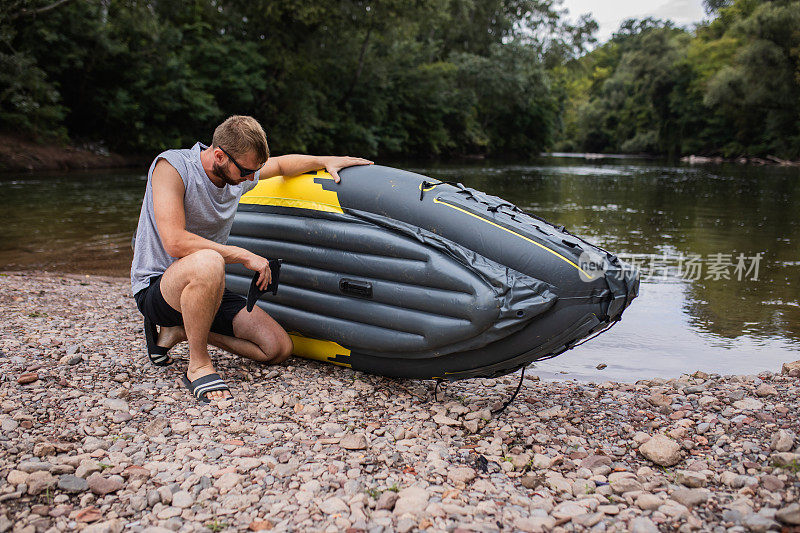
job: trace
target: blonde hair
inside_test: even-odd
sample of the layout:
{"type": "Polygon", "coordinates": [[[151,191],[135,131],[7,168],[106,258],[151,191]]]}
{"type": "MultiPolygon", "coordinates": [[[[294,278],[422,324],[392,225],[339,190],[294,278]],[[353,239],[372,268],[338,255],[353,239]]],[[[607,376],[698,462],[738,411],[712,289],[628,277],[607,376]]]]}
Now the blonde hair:
{"type": "Polygon", "coordinates": [[[212,147],[222,147],[236,157],[245,155],[252,150],[262,163],[268,160],[270,154],[265,132],[257,120],[251,116],[235,115],[229,117],[215,129],[212,141],[212,147]]]}

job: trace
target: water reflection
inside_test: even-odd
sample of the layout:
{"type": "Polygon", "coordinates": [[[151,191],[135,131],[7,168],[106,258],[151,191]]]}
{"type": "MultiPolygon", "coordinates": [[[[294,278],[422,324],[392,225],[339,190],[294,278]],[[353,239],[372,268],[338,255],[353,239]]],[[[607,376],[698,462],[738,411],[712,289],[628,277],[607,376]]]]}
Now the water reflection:
{"type": "MultiPolygon", "coordinates": [[[[445,180],[456,180],[513,202],[613,252],[635,256],[702,257],[704,270],[699,280],[673,274],[645,278],[640,297],[613,331],[538,368],[546,372],[570,371],[565,377],[633,379],[655,375],[670,376],[697,369],[726,373],[777,370],[781,362],[800,358],[800,171],[790,168],[734,166],[687,167],[640,160],[585,161],[547,158],[525,166],[490,163],[419,165],[407,162],[392,164],[445,180]],[[749,257],[762,253],[757,280],[748,275],[740,281],[730,268],[729,279],[706,279],[712,258],[717,254],[729,254],[734,264],[738,254],[749,257]],[[594,368],[602,362],[609,366],[601,373],[594,368]]],[[[130,236],[136,224],[144,188],[143,172],[111,172],[0,176],[4,210],[0,214],[0,268],[9,270],[30,268],[127,276],[131,257],[130,236]]]]}

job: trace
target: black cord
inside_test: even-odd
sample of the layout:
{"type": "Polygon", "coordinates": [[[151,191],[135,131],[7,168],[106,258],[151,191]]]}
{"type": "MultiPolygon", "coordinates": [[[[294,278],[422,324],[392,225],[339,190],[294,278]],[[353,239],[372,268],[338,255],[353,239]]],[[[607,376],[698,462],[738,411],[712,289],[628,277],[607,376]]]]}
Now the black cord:
{"type": "Polygon", "coordinates": [[[526,367],[524,365],[521,372],[520,380],[516,389],[509,400],[508,400],[499,408],[490,412],[494,415],[497,415],[501,413],[513,402],[520,390],[523,383],[525,372],[526,367]]]}
{"type": "Polygon", "coordinates": [[[611,329],[614,325],[620,321],[621,317],[619,317],[610,323],[605,327],[591,336],[572,346],[569,348],[571,349],[581,345],[586,342],[611,329]]]}
{"type": "MultiPolygon", "coordinates": [[[[438,396],[438,390],[440,386],[440,385],[445,381],[441,379],[437,379],[434,391],[434,401],[438,402],[439,401],[438,396]]],[[[446,385],[443,390],[446,391],[446,385]]]]}

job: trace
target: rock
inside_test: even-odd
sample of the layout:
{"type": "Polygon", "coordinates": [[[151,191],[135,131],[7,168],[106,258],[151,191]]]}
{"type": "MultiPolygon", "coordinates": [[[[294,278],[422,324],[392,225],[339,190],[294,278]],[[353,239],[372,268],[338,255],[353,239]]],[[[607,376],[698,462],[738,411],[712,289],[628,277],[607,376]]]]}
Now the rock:
{"type": "Polygon", "coordinates": [[[704,487],[707,482],[707,478],[705,474],[697,472],[682,470],[677,473],[676,482],[690,488],[695,488],[704,487]]]}
{"type": "Polygon", "coordinates": [[[540,411],[536,413],[538,417],[547,420],[554,418],[564,416],[564,410],[560,405],[556,405],[549,408],[540,411]]]}
{"type": "Polygon", "coordinates": [[[523,487],[530,489],[534,489],[542,484],[542,479],[538,476],[525,475],[519,478],[521,483],[523,487]]]}
{"type": "Polygon", "coordinates": [[[765,533],[773,529],[778,529],[778,524],[773,520],[765,517],[759,514],[753,514],[744,519],[744,524],[747,529],[755,533],[765,533]]]}
{"type": "Polygon", "coordinates": [[[664,500],[658,496],[648,493],[643,493],[637,497],[635,504],[638,507],[643,510],[647,510],[649,511],[658,509],[662,504],[664,500]]]}
{"type": "Polygon", "coordinates": [[[178,435],[184,435],[190,432],[192,428],[192,424],[187,421],[176,421],[171,424],[171,428],[174,433],[178,435]]]}
{"type": "Polygon", "coordinates": [[[758,397],[776,396],[778,392],[776,388],[772,386],[765,383],[763,383],[756,388],[755,393],[758,397]]]}
{"type": "Polygon", "coordinates": [[[744,399],[733,402],[733,406],[737,409],[742,410],[759,410],[763,408],[764,404],[760,401],[753,398],[744,398],[744,399]]]}
{"type": "Polygon", "coordinates": [[[376,504],[376,510],[392,510],[399,497],[398,493],[393,491],[384,491],[380,496],[376,504]]]}
{"type": "Polygon", "coordinates": [[[447,476],[450,481],[457,486],[460,485],[465,485],[472,481],[476,476],[475,470],[469,467],[459,467],[448,470],[447,476]]]}
{"type": "Polygon", "coordinates": [[[574,502],[567,501],[561,503],[554,508],[551,514],[555,519],[571,519],[575,517],[587,513],[587,508],[574,502]]]}
{"type": "Polygon", "coordinates": [[[679,503],[687,507],[692,507],[704,503],[708,500],[709,495],[707,491],[700,489],[688,489],[681,488],[674,490],[670,497],[674,501],[679,503]]]}
{"type": "Polygon", "coordinates": [[[623,477],[625,478],[618,479],[614,481],[610,484],[613,491],[618,494],[629,492],[642,490],[642,485],[635,478],[629,477],[623,477]]]}
{"type": "Polygon", "coordinates": [[[460,422],[445,415],[440,413],[434,416],[433,419],[434,423],[439,425],[454,426],[458,426],[462,424],[460,422]]]}
{"type": "Polygon", "coordinates": [[[89,436],[84,439],[82,447],[86,453],[91,453],[100,449],[107,450],[110,444],[103,440],[96,437],[89,436]]]}
{"type": "Polygon", "coordinates": [[[334,496],[328,498],[318,505],[319,509],[326,514],[349,514],[349,506],[340,498],[334,496]]]}
{"type": "Polygon", "coordinates": [[[796,361],[794,362],[789,362],[783,363],[781,373],[787,375],[791,375],[792,371],[800,371],[800,361],[796,361]]]}
{"type": "Polygon", "coordinates": [[[648,518],[644,517],[639,517],[633,519],[630,523],[630,533],[660,533],[658,528],[653,521],[648,518]]]}
{"type": "Polygon", "coordinates": [[[144,433],[149,437],[154,437],[160,435],[167,426],[169,422],[164,418],[159,418],[156,418],[146,425],[144,429],[144,433]]]}
{"type": "Polygon", "coordinates": [[[69,493],[77,493],[86,491],[89,487],[87,481],[81,477],[70,474],[66,474],[59,477],[57,485],[60,490],[69,493]]]}
{"type": "Polygon", "coordinates": [[[47,442],[42,442],[35,444],[33,452],[35,456],[40,457],[46,457],[55,454],[55,447],[51,443],[47,442]]]}
{"type": "Polygon", "coordinates": [[[101,496],[118,491],[124,487],[124,483],[114,477],[105,477],[98,473],[94,473],[86,479],[89,489],[95,494],[101,496]]]}
{"type": "Polygon", "coordinates": [[[403,489],[399,492],[397,500],[395,504],[393,513],[397,516],[401,516],[406,513],[416,514],[420,513],[424,510],[429,499],[429,493],[423,488],[414,486],[403,489]]]}
{"type": "Polygon", "coordinates": [[[800,525],[800,503],[792,503],[778,510],[775,514],[775,518],[782,523],[796,526],[800,525]]]}
{"type": "Polygon", "coordinates": [[[775,465],[781,467],[795,467],[800,464],[800,454],[796,453],[786,452],[777,452],[771,454],[770,458],[775,465]]]}
{"type": "Polygon", "coordinates": [[[17,379],[17,383],[21,385],[27,385],[39,380],[39,375],[34,372],[29,373],[25,373],[20,375],[17,379]]]}
{"type": "Polygon", "coordinates": [[[368,444],[365,435],[358,433],[360,434],[350,434],[346,435],[340,440],[339,445],[341,447],[348,450],[365,450],[368,444]]]}
{"type": "Polygon", "coordinates": [[[270,530],[275,526],[272,522],[268,520],[254,520],[249,524],[248,529],[252,531],[261,531],[270,530]]]}
{"type": "Polygon", "coordinates": [[[83,533],[120,533],[123,529],[123,523],[116,519],[102,522],[99,522],[89,525],[80,531],[83,533]]]}
{"type": "Polygon", "coordinates": [[[588,468],[589,470],[593,470],[598,467],[606,465],[610,466],[612,462],[611,457],[603,455],[590,455],[583,459],[580,464],[580,467],[584,468],[588,468]]]}
{"type": "Polygon", "coordinates": [[[102,471],[101,470],[99,463],[96,461],[89,459],[90,460],[85,460],[80,463],[75,472],[75,475],[82,478],[88,478],[91,474],[102,471]]]}
{"type": "Polygon", "coordinates": [[[182,490],[177,492],[172,495],[172,500],[171,505],[175,507],[182,508],[187,508],[191,507],[194,503],[194,498],[188,491],[182,490]]]}
{"type": "Polygon", "coordinates": [[[785,486],[784,482],[780,480],[777,476],[771,475],[762,475],[759,479],[759,485],[768,491],[775,492],[783,490],[785,486]]]}
{"type": "Polygon", "coordinates": [[[18,485],[27,483],[30,473],[15,469],[10,471],[6,478],[8,483],[11,485],[18,485]]]}
{"type": "Polygon", "coordinates": [[[129,411],[129,407],[128,402],[122,399],[116,398],[106,398],[103,403],[106,407],[111,410],[118,411],[129,411]]]}
{"type": "Polygon", "coordinates": [[[648,401],[655,407],[668,407],[671,405],[672,401],[670,397],[662,393],[653,393],[648,397],[648,401]]]}
{"type": "MultiPolygon", "coordinates": [[[[606,367],[607,369],[607,364],[603,363],[601,363],[596,366],[597,371],[598,370],[604,370],[606,367]]],[[[593,523],[592,525],[594,525],[593,523]]]]}
{"type": "Polygon", "coordinates": [[[796,437],[796,436],[793,432],[782,429],[773,434],[770,445],[771,449],[780,452],[788,452],[793,449],[796,437]]]}
{"type": "Polygon", "coordinates": [[[529,518],[523,518],[521,517],[516,520],[514,524],[515,528],[524,532],[538,533],[542,531],[549,531],[555,526],[556,522],[555,518],[548,516],[533,516],[529,518]]]}
{"type": "Polygon", "coordinates": [[[26,482],[28,487],[27,491],[29,495],[36,495],[55,487],[57,480],[53,475],[46,471],[37,471],[30,474],[26,482]]]}
{"type": "Polygon", "coordinates": [[[601,512],[594,513],[587,513],[573,517],[572,519],[572,523],[581,527],[588,528],[592,527],[598,523],[603,519],[605,515],[601,512]]]}
{"type": "Polygon", "coordinates": [[[24,472],[31,473],[41,471],[48,471],[53,467],[49,462],[37,461],[24,461],[17,464],[17,469],[24,472]]]}
{"type": "Polygon", "coordinates": [[[671,466],[678,463],[681,459],[680,449],[680,445],[674,441],[662,435],[655,435],[650,439],[639,447],[639,451],[642,456],[656,464],[663,466],[671,466]]]}
{"type": "Polygon", "coordinates": [[[241,483],[242,476],[240,474],[232,472],[227,472],[214,482],[214,486],[222,492],[220,493],[224,493],[229,491],[241,483]]]}

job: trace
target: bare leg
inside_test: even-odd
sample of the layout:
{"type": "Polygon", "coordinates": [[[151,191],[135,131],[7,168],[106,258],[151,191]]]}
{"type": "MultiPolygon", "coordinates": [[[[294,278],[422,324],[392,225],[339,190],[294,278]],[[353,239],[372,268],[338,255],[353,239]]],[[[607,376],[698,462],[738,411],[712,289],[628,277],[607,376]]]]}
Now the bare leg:
{"type": "MultiPolygon", "coordinates": [[[[212,250],[200,250],[173,263],[164,274],[161,280],[161,291],[166,303],[182,313],[185,334],[189,344],[189,363],[187,377],[191,381],[215,372],[207,347],[210,327],[220,303],[224,287],[224,260],[220,254],[212,250]]],[[[222,399],[230,396],[229,391],[215,391],[208,393],[208,398],[214,400],[222,399]]]]}

